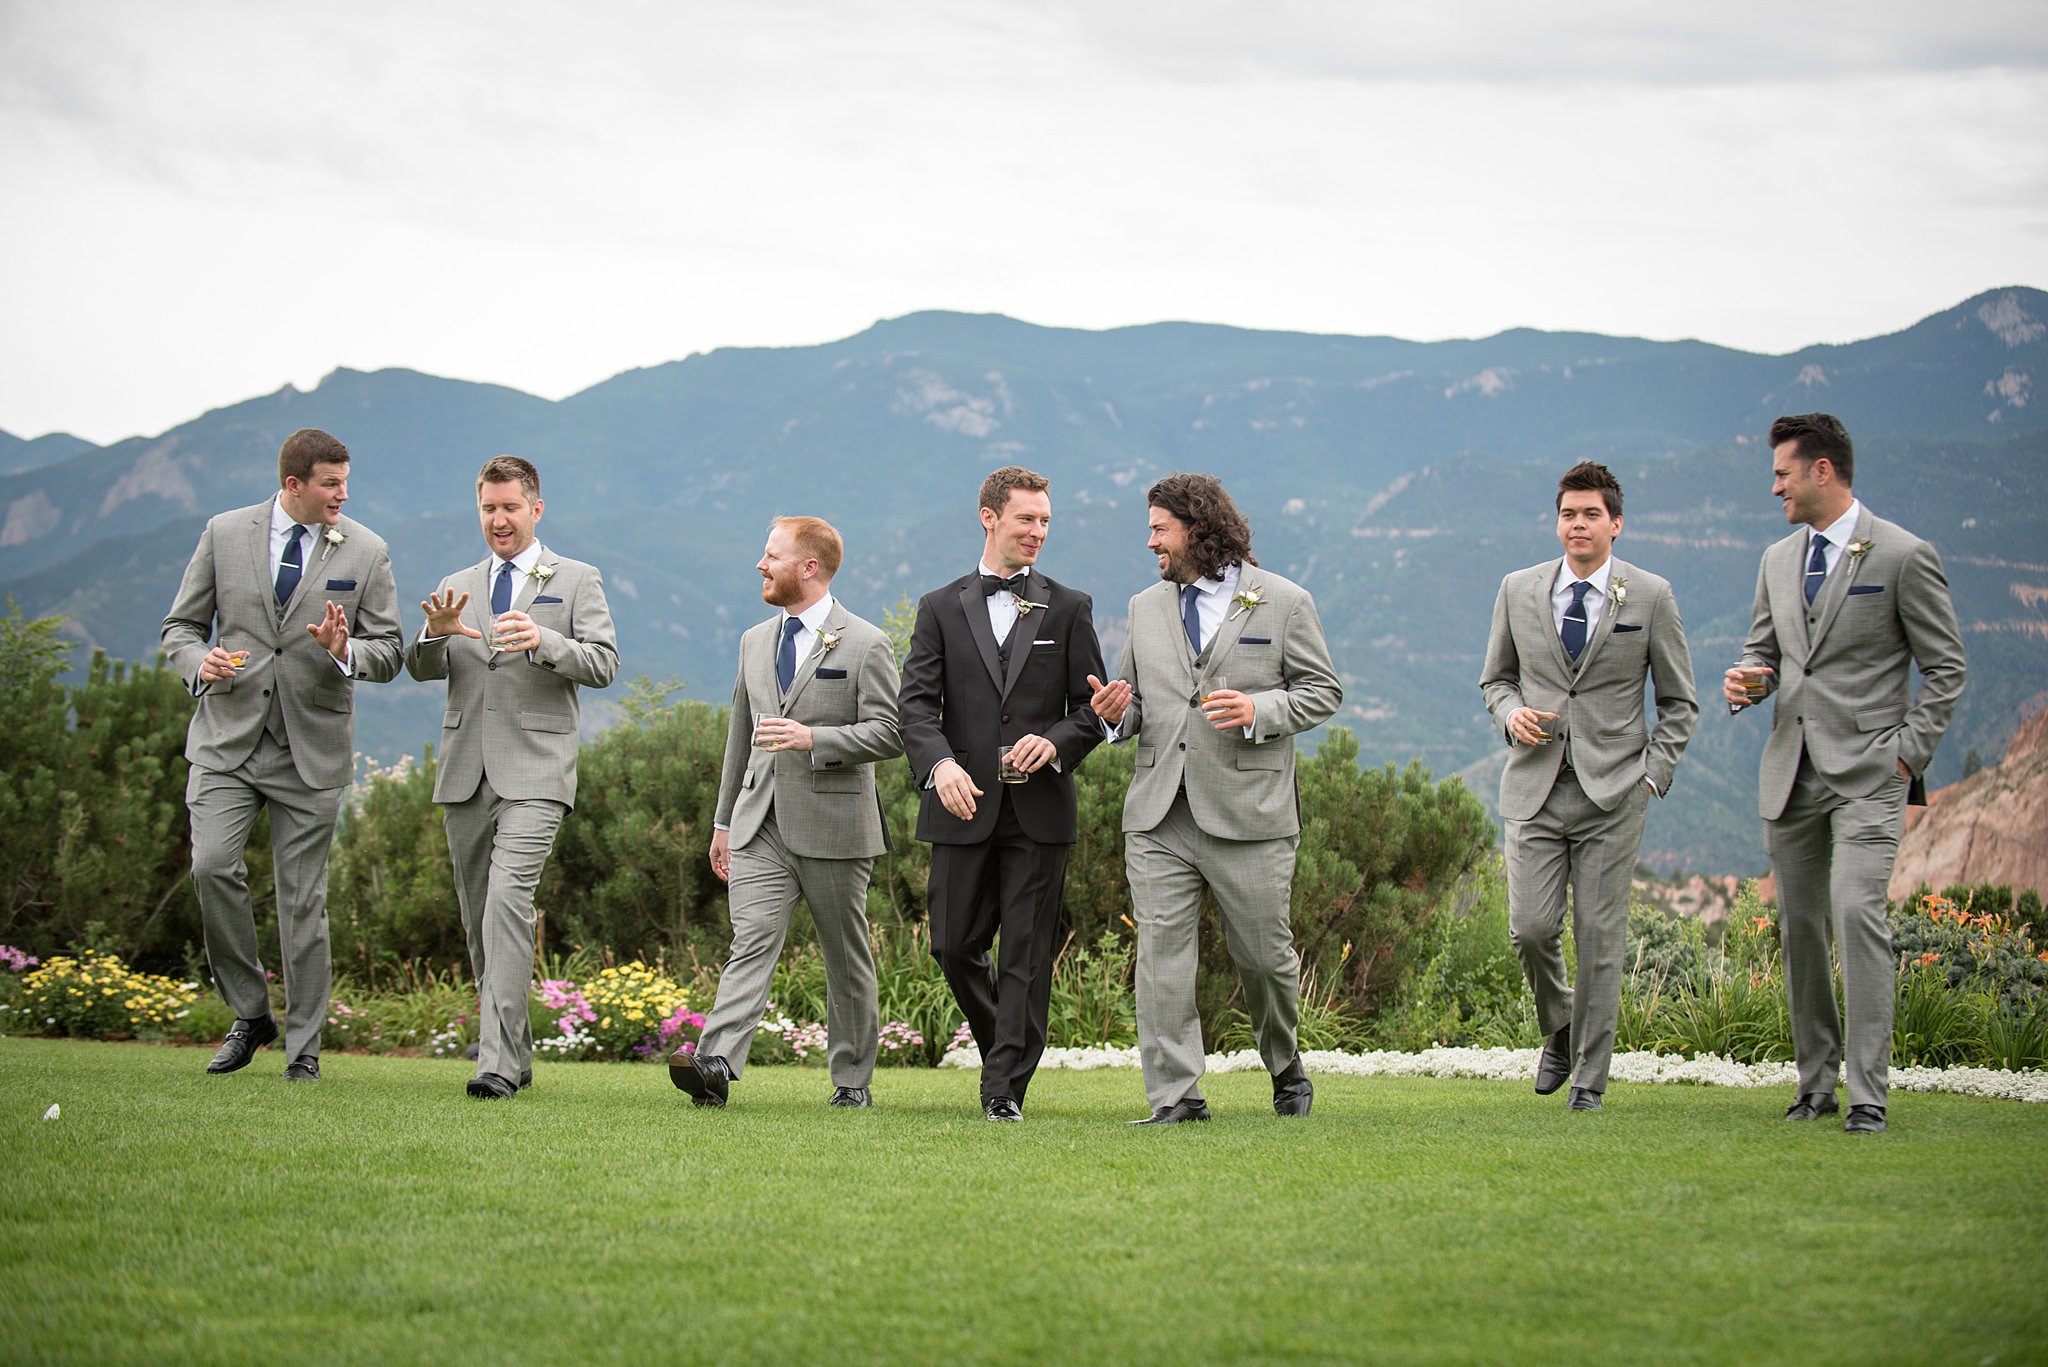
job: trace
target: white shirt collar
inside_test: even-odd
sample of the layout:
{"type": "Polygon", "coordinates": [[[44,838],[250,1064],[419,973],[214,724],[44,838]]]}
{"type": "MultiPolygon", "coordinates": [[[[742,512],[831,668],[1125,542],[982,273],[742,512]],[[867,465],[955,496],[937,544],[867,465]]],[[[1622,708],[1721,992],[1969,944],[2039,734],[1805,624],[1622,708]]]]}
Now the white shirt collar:
{"type": "MultiPolygon", "coordinates": [[[[1600,567],[1585,577],[1585,581],[1592,585],[1588,596],[1606,597],[1615,559],[1610,554],[1600,567]]],[[[1572,584],[1579,580],[1573,572],[1568,560],[1561,560],[1553,592],[1561,594],[1568,592],[1572,584]]]]}
{"type": "Polygon", "coordinates": [[[1833,549],[1841,549],[1853,538],[1856,525],[1861,513],[1860,500],[1853,499],[1843,515],[1818,533],[1825,537],[1833,549]]]}
{"type": "MultiPolygon", "coordinates": [[[[542,556],[542,544],[536,539],[510,560],[516,574],[522,576],[529,574],[535,569],[542,556]]],[[[493,552],[490,572],[494,577],[498,572],[498,567],[502,563],[497,555],[493,552]]]]}
{"type": "MultiPolygon", "coordinates": [[[[294,520],[282,506],[281,495],[273,497],[270,527],[273,537],[278,538],[289,537],[291,526],[307,524],[295,524],[294,520]]],[[[325,524],[316,529],[311,527],[307,528],[317,535],[319,531],[325,531],[325,524]]]]}
{"type": "MultiPolygon", "coordinates": [[[[821,632],[830,614],[833,601],[833,596],[829,592],[810,607],[795,615],[805,629],[814,633],[821,632]]],[[[782,617],[785,621],[792,615],[785,611],[782,617]]]]}
{"type": "Polygon", "coordinates": [[[1241,566],[1234,563],[1224,567],[1220,575],[1198,579],[1193,582],[1198,591],[1207,596],[1232,592],[1240,576],[1241,566]]]}

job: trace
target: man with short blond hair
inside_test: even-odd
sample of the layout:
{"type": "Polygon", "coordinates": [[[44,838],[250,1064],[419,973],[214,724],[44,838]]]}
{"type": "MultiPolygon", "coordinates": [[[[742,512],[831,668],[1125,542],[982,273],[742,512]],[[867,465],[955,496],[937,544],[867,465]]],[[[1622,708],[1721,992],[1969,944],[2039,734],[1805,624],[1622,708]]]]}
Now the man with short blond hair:
{"type": "Polygon", "coordinates": [[[839,535],[826,521],[812,517],[777,517],[758,563],[762,600],[779,611],[743,634],[709,855],[714,874],[728,884],[733,944],[699,1042],[678,1048],[669,1060],[670,1080],[699,1106],[723,1107],[745,1068],[751,1043],[766,1007],[773,972],[799,897],[809,905],[826,971],[828,1055],[833,1107],[867,1108],[878,1048],[879,1008],[865,907],[872,862],[891,847],[874,775],[875,762],[901,755],[894,648],[885,632],[847,611],[829,590],[843,551],[839,535]]]}
{"type": "Polygon", "coordinates": [[[279,492],[259,504],[218,515],[204,529],[162,628],[162,648],[197,700],[186,745],[194,888],[200,903],[209,966],[236,1020],[207,1072],[237,1071],[278,1034],[260,956],[243,852],[256,815],[268,809],[275,871],[280,956],[286,992],[285,1050],[289,1080],[315,1080],[332,978],[326,912],[327,861],[340,806],[353,775],[354,682],[389,680],[398,671],[401,647],[393,577],[384,540],[340,511],[348,496],[348,447],[323,430],[294,431],[279,447],[279,492]]]}
{"type": "Polygon", "coordinates": [[[524,458],[504,454],[484,463],[476,483],[478,515],[490,554],[482,562],[446,577],[422,607],[428,621],[406,655],[409,672],[420,680],[446,679],[448,688],[433,798],[442,806],[458,901],[480,1000],[477,1072],[465,1089],[479,1099],[505,1099],[531,1084],[533,1047],[527,1007],[535,952],[534,894],[561,822],[575,802],[580,735],[580,687],[608,687],[619,669],[615,634],[600,574],[593,565],[557,555],[535,536],[544,510],[538,470],[524,458]]]}

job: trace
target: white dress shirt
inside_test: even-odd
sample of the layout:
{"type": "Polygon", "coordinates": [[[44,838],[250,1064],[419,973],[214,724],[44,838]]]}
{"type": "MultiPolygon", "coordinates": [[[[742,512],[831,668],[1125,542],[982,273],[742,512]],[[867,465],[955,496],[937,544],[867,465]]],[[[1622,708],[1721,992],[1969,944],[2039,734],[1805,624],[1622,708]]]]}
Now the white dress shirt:
{"type": "MultiPolygon", "coordinates": [[[[1840,560],[1848,542],[1853,539],[1856,523],[1861,514],[1860,500],[1853,500],[1843,515],[1820,532],[1827,542],[1823,554],[1827,574],[1831,575],[1840,560]]],[[[1810,529],[1806,550],[1801,562],[1802,572],[1811,559],[1813,533],[1810,529]]]]}
{"type": "MultiPolygon", "coordinates": [[[[274,497],[269,531],[273,587],[283,564],[286,549],[293,527],[303,526],[306,534],[299,541],[302,579],[312,575],[321,550],[326,544],[323,539],[328,527],[323,523],[307,525],[295,523],[283,507],[279,497],[274,497]]],[[[344,676],[352,676],[352,637],[344,639],[344,656],[333,661],[344,676]]]]}
{"type": "MultiPolygon", "coordinates": [[[[1589,643],[1602,617],[1613,566],[1611,554],[1600,567],[1585,578],[1593,587],[1586,592],[1583,604],[1586,620],[1586,635],[1589,643]]],[[[1553,625],[1561,637],[1565,613],[1571,604],[1573,585],[1578,581],[1567,562],[1561,562],[1552,592],[1553,625]]]]}

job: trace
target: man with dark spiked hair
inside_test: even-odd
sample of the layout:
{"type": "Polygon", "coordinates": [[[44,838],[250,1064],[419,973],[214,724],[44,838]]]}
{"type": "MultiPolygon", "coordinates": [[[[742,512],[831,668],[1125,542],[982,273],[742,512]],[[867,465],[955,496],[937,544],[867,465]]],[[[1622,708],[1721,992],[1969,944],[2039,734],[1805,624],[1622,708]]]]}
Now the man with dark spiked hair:
{"type": "Polygon", "coordinates": [[[1622,487],[1606,466],[1586,460],[1561,477],[1556,498],[1556,530],[1564,555],[1506,575],[1498,591],[1480,687],[1511,751],[1500,781],[1499,805],[1505,828],[1511,939],[1532,993],[1544,1041],[1534,1090],[1548,1096],[1570,1081],[1569,1110],[1592,1111],[1602,1107],[1619,1014],[1631,882],[1650,798],[1666,796],[1698,715],[1691,661],[1677,605],[1667,581],[1611,554],[1624,522],[1622,487]],[[1577,953],[1576,979],[1568,983],[1561,936],[1569,905],[1577,953]],[[1645,676],[1656,696],[1654,728],[1645,725],[1645,676]]]}

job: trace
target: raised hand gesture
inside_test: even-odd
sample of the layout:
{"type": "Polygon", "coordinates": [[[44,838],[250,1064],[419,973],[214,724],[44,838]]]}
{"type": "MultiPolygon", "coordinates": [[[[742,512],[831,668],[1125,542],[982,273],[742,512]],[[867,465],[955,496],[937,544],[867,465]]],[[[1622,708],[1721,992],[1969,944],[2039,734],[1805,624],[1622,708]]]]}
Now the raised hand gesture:
{"type": "Polygon", "coordinates": [[[442,593],[434,593],[420,605],[427,618],[426,632],[430,636],[441,637],[459,635],[481,640],[483,634],[468,625],[462,615],[470,600],[469,594],[465,592],[458,598],[455,590],[451,588],[442,593]]]}

